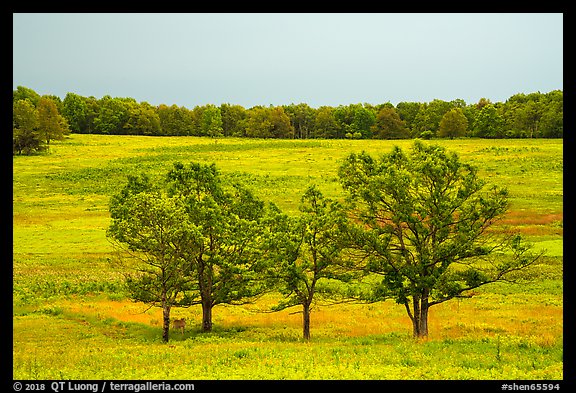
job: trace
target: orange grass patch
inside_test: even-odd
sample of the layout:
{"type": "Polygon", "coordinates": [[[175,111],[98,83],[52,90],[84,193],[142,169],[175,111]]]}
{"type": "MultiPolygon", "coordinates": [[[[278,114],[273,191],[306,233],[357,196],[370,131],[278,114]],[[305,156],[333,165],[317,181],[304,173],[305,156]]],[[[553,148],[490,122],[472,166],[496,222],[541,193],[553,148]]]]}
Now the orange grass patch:
{"type": "Polygon", "coordinates": [[[154,326],[161,326],[162,316],[162,310],[159,308],[150,308],[144,304],[128,301],[96,300],[72,302],[66,304],[65,308],[73,313],[94,315],[101,319],[111,318],[126,322],[133,322],[146,324],[154,326]]]}
{"type": "Polygon", "coordinates": [[[548,225],[560,222],[563,222],[563,213],[555,213],[539,214],[534,212],[526,211],[510,211],[498,224],[509,225],[548,225]]]}
{"type": "Polygon", "coordinates": [[[483,295],[475,299],[448,302],[431,308],[429,319],[429,328],[431,337],[444,338],[455,338],[467,336],[474,337],[482,337],[500,335],[509,335],[531,337],[538,337],[541,342],[555,342],[557,338],[563,335],[563,308],[558,306],[538,304],[501,304],[497,301],[493,303],[488,303],[485,298],[490,295],[483,295]]]}
{"type": "Polygon", "coordinates": [[[563,235],[563,213],[539,213],[532,211],[518,210],[509,212],[496,223],[492,230],[497,232],[503,229],[512,228],[515,232],[519,232],[525,235],[543,236],[546,235],[563,235]]]}
{"type": "MultiPolygon", "coordinates": [[[[486,337],[500,335],[531,337],[544,345],[552,345],[563,335],[563,311],[561,306],[536,303],[518,302],[510,302],[502,303],[502,298],[486,294],[470,299],[449,301],[431,308],[429,312],[429,339],[449,339],[486,337]]],[[[338,338],[359,337],[395,333],[406,335],[412,335],[412,325],[404,307],[391,301],[371,304],[345,304],[330,306],[314,306],[311,315],[311,338],[338,338]]],[[[237,327],[247,328],[282,329],[287,328],[298,330],[302,329],[302,314],[299,307],[272,313],[263,312],[275,304],[270,296],[250,305],[238,306],[219,305],[213,308],[213,326],[227,329],[237,327]]],[[[160,328],[162,321],[162,312],[160,308],[149,308],[145,304],[128,301],[117,301],[93,299],[79,302],[70,302],[62,307],[74,313],[96,316],[100,319],[113,318],[120,321],[141,323],[160,328]]],[[[198,329],[201,324],[201,310],[199,306],[187,308],[174,308],[171,314],[171,318],[187,318],[189,329],[198,329]]]]}

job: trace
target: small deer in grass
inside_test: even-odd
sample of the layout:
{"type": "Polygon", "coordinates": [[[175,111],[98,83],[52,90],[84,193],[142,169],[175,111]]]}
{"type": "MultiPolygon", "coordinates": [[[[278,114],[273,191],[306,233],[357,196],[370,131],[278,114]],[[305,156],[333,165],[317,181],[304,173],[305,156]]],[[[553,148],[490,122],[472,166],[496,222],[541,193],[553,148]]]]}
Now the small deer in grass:
{"type": "Polygon", "coordinates": [[[181,333],[183,336],[186,325],[186,322],[184,318],[180,319],[177,319],[173,321],[173,328],[176,329],[181,329],[181,333]]]}

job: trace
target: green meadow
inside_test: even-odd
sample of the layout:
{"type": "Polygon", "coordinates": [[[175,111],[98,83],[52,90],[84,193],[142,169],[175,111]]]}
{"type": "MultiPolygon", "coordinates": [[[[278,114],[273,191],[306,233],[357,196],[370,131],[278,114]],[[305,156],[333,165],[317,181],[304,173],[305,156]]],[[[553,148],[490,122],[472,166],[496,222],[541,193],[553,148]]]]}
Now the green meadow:
{"type": "Polygon", "coordinates": [[[531,270],[532,281],[525,285],[501,283],[481,287],[472,298],[447,302],[431,308],[429,338],[417,341],[412,338],[411,324],[403,306],[390,302],[366,304],[315,305],[311,318],[311,341],[303,342],[299,309],[268,313],[280,295],[269,294],[246,306],[216,306],[213,311],[214,332],[200,333],[201,309],[194,307],[173,309],[172,318],[186,318],[188,325],[184,335],[173,330],[169,344],[161,343],[161,311],[132,301],[124,295],[120,272],[110,262],[115,251],[106,237],[109,198],[125,184],[127,175],[144,172],[162,177],[176,161],[214,163],[227,178],[247,184],[262,200],[274,202],[287,213],[297,214],[300,197],[309,185],[316,184],[326,196],[337,199],[344,198],[336,172],[345,155],[363,150],[375,155],[389,151],[395,145],[409,150],[412,140],[273,140],[224,138],[111,136],[72,134],[63,141],[51,143],[47,155],[13,157],[13,379],[460,379],[563,380],[563,140],[494,140],[476,139],[432,141],[458,153],[462,160],[478,167],[485,181],[509,188],[510,210],[492,230],[520,232],[545,254],[531,270]]]}

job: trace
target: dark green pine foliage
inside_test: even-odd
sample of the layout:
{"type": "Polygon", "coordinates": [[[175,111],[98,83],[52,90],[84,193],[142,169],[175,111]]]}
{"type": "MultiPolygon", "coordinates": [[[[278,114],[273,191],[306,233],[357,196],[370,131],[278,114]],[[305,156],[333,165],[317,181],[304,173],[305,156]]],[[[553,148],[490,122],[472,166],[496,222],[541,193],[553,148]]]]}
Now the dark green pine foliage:
{"type": "Polygon", "coordinates": [[[470,290],[489,283],[517,278],[516,272],[532,264],[539,256],[532,256],[518,235],[499,236],[489,228],[506,213],[508,205],[508,192],[496,186],[489,186],[480,178],[475,168],[460,161],[458,156],[437,145],[427,145],[417,140],[408,154],[396,146],[390,153],[374,158],[366,153],[350,154],[339,169],[339,177],[351,203],[353,228],[349,233],[356,253],[363,264],[366,272],[382,275],[382,279],[373,289],[370,301],[390,299],[404,305],[413,325],[414,337],[428,336],[428,312],[430,307],[457,297],[469,296],[470,290]]]}
{"type": "Polygon", "coordinates": [[[133,300],[142,302],[153,307],[161,307],[163,311],[163,341],[169,341],[170,314],[172,307],[186,305],[182,301],[184,295],[189,288],[187,277],[189,269],[185,259],[186,251],[198,236],[197,229],[187,223],[185,206],[180,199],[166,196],[161,190],[154,186],[146,175],[130,176],[126,185],[118,194],[112,197],[110,203],[111,223],[106,234],[119,249],[121,270],[124,275],[128,294],[133,300]]]}
{"type": "Polygon", "coordinates": [[[187,248],[185,258],[188,265],[189,277],[193,290],[188,293],[188,304],[201,304],[203,313],[202,330],[207,332],[212,330],[212,308],[218,304],[242,304],[253,300],[268,289],[263,274],[265,262],[261,255],[260,243],[261,235],[261,222],[265,209],[264,203],[249,190],[239,185],[226,185],[214,164],[208,165],[192,163],[187,167],[181,163],[175,163],[172,170],[167,174],[168,188],[168,195],[180,198],[183,202],[186,212],[186,220],[197,229],[198,235],[194,241],[194,247],[187,248]]]}
{"type": "Polygon", "coordinates": [[[270,229],[264,245],[272,262],[268,274],[273,279],[274,286],[286,297],[272,309],[278,311],[295,306],[301,306],[303,315],[303,339],[310,340],[310,324],[312,305],[319,299],[339,297],[343,294],[338,292],[338,286],[332,285],[335,281],[350,282],[355,274],[348,269],[342,255],[344,247],[343,235],[346,225],[346,216],[340,204],[324,197],[315,186],[310,186],[301,198],[300,216],[290,217],[277,210],[268,216],[267,227],[270,229]]]}
{"type": "Polygon", "coordinates": [[[116,195],[111,198],[110,207],[112,221],[107,234],[120,249],[123,261],[122,266],[129,294],[135,300],[163,308],[164,314],[163,339],[168,342],[169,317],[172,306],[202,305],[202,331],[212,330],[212,308],[218,304],[242,304],[265,292],[267,281],[263,278],[264,264],[260,247],[261,229],[260,222],[264,212],[264,203],[241,185],[226,185],[215,166],[192,163],[187,167],[176,162],[164,181],[152,182],[146,174],[129,177],[127,185],[116,195]]]}

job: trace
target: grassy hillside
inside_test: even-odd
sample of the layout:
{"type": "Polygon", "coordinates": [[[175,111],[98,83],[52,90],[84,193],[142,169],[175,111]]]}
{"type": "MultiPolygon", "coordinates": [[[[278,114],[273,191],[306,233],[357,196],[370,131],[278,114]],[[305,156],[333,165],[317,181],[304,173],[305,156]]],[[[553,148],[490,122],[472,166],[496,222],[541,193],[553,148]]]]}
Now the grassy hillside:
{"type": "Polygon", "coordinates": [[[262,199],[275,202],[287,212],[296,213],[299,198],[309,184],[316,183],[327,197],[343,197],[336,174],[340,161],[349,153],[364,150],[374,154],[389,151],[394,144],[409,149],[413,141],[268,140],[74,135],[61,142],[51,144],[49,155],[13,158],[13,291],[14,379],[270,379],[562,379],[562,370],[563,146],[561,140],[446,140],[436,142],[459,153],[462,159],[479,167],[482,178],[509,189],[511,209],[496,229],[519,231],[546,253],[534,271],[535,282],[527,286],[499,284],[483,287],[472,299],[444,303],[431,309],[429,339],[416,343],[411,337],[411,325],[403,307],[392,302],[361,305],[316,306],[312,312],[311,343],[301,342],[301,314],[292,314],[296,309],[264,314],[278,297],[270,295],[249,306],[215,306],[214,311],[214,333],[199,333],[200,308],[174,309],[173,318],[186,317],[191,326],[184,336],[173,332],[170,344],[161,344],[161,311],[132,302],[123,295],[120,274],[107,262],[113,250],[104,233],[109,223],[108,200],[124,183],[128,174],[144,171],[161,177],[176,161],[215,162],[225,176],[247,183],[262,199]]]}

